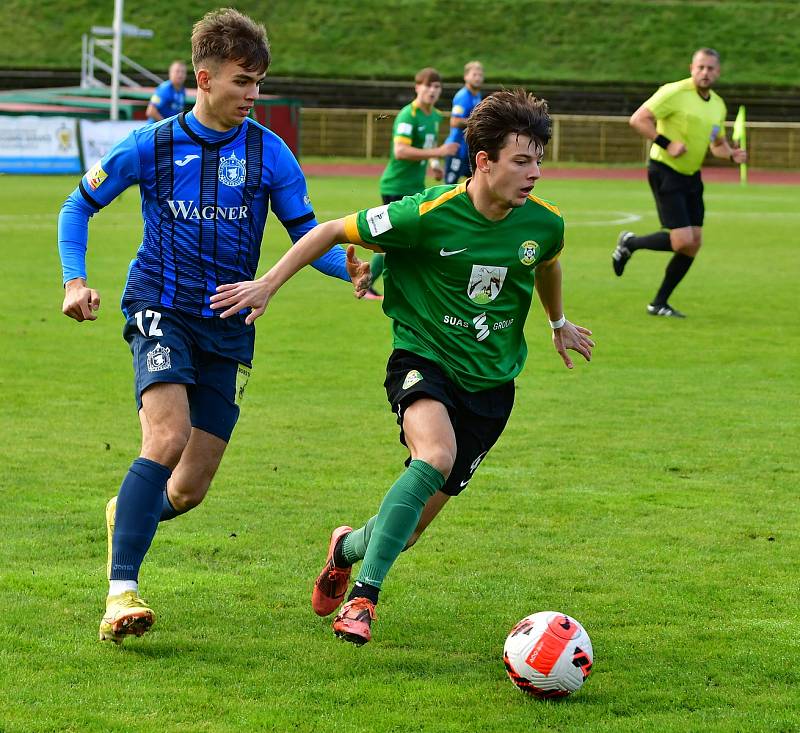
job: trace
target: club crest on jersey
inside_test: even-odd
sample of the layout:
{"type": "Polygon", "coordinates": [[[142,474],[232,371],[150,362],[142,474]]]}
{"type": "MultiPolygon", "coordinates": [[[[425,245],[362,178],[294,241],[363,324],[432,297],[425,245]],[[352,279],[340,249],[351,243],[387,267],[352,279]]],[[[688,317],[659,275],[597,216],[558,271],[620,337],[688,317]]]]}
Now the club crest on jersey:
{"type": "Polygon", "coordinates": [[[467,294],[471,301],[479,305],[484,305],[496,299],[502,288],[507,272],[507,267],[487,265],[473,265],[467,288],[467,294]]]}
{"type": "Polygon", "coordinates": [[[154,372],[166,370],[171,368],[170,351],[169,347],[162,347],[159,342],[147,355],[147,367],[149,372],[154,372]]]}
{"type": "Polygon", "coordinates": [[[417,383],[423,380],[423,377],[418,370],[410,370],[406,376],[402,386],[404,390],[408,389],[417,383]]]}
{"type": "Polygon", "coordinates": [[[237,159],[234,150],[228,158],[222,157],[220,161],[218,172],[218,178],[221,183],[231,187],[235,187],[244,183],[246,175],[246,163],[245,159],[237,159]]]}
{"type": "Polygon", "coordinates": [[[530,266],[534,264],[538,253],[539,247],[538,243],[532,240],[528,240],[523,242],[518,251],[519,258],[522,264],[526,266],[530,266]]]}

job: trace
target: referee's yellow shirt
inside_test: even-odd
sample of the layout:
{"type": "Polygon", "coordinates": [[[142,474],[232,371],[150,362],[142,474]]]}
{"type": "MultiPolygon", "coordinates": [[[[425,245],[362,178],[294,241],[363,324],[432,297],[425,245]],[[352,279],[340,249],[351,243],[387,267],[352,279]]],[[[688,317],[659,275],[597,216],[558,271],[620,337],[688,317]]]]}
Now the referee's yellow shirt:
{"type": "Polygon", "coordinates": [[[671,156],[662,148],[654,144],[650,151],[650,158],[664,164],[685,175],[691,175],[701,168],[708,148],[724,130],[725,119],[727,113],[725,103],[719,95],[710,89],[710,97],[707,101],[699,95],[691,78],[667,84],[659,88],[643,105],[656,117],[658,133],[664,135],[671,140],[678,140],[684,143],[687,149],[683,155],[677,158],[671,156]]]}

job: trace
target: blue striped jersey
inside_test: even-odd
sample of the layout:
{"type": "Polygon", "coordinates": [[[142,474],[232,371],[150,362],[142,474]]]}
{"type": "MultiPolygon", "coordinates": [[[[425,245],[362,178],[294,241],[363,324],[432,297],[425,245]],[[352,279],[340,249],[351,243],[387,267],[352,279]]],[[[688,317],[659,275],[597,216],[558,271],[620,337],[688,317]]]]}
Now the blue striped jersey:
{"type": "MultiPolygon", "coordinates": [[[[295,242],[316,224],[303,173],[290,150],[277,135],[248,117],[240,126],[224,133],[207,129],[189,112],[135,130],[89,170],[63,206],[59,220],[59,245],[65,282],[76,277],[86,277],[85,256],[88,238],[88,219],[133,184],[139,184],[144,225],[142,243],[129,269],[121,304],[126,315],[146,305],[157,304],[206,318],[218,315],[209,308],[210,299],[220,284],[254,279],[269,205],[295,242]]],[[[337,246],[312,265],[324,272],[348,281],[343,250],[337,246]]]]}

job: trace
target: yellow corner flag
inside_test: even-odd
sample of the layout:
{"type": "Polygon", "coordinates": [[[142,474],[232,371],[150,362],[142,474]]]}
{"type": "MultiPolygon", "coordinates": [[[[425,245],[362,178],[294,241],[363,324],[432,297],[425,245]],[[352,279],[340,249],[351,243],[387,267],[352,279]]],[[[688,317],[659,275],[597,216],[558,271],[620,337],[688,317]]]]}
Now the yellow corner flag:
{"type": "MultiPolygon", "coordinates": [[[[743,150],[747,150],[746,135],[746,113],[744,105],[740,105],[733,126],[732,140],[743,150]]],[[[740,177],[741,185],[747,185],[747,164],[743,162],[740,166],[740,177]]]]}

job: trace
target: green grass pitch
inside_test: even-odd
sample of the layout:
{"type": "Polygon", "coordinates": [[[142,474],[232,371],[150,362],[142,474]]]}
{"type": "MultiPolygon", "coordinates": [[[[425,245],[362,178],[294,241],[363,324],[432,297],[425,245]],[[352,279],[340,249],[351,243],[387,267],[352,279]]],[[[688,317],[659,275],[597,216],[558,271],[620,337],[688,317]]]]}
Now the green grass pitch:
{"type": "MultiPolygon", "coordinates": [[[[138,449],[139,432],[118,298],[141,232],[137,192],[132,189],[90,223],[89,275],[103,298],[98,322],[78,324],[63,317],[55,224],[60,203],[77,182],[73,178],[1,177],[0,442],[0,607],[0,731],[452,731],[800,731],[797,665],[800,569],[797,378],[800,349],[797,325],[798,230],[797,188],[706,185],[705,248],[672,302],[689,316],[685,321],[657,320],[644,313],[668,259],[661,253],[637,252],[622,279],[613,277],[609,257],[620,229],[654,230],[655,209],[645,182],[547,180],[546,171],[536,193],[560,204],[568,226],[563,262],[567,316],[595,332],[595,359],[567,372],[551,347],[545,316],[536,302],[527,325],[530,354],[508,429],[462,497],[451,502],[413,551],[402,555],[386,582],[372,644],[359,649],[338,641],[310,608],[310,592],[333,526],[368,519],[405,459],[382,387],[390,328],[377,303],[353,300],[346,285],[308,270],[289,283],[258,322],[256,362],[233,441],[206,503],[190,514],[161,526],[142,570],[142,591],[159,616],[151,635],[116,648],[95,641],[105,593],[104,507],[138,449]],[[523,697],[506,678],[501,659],[504,635],[524,614],[552,608],[582,621],[593,639],[596,668],[583,689],[566,703],[543,703],[523,697]]],[[[320,220],[378,203],[376,180],[316,177],[309,186],[320,220]]],[[[271,217],[260,271],[276,260],[289,241],[271,217]]]]}

